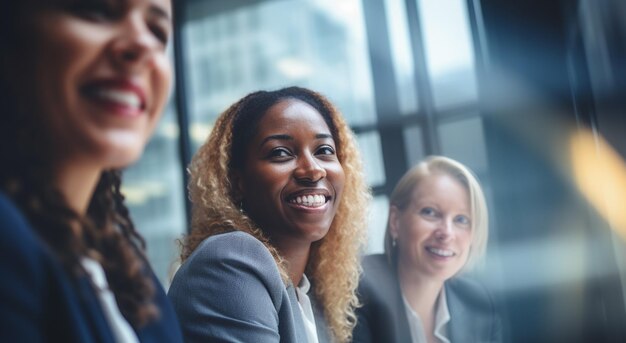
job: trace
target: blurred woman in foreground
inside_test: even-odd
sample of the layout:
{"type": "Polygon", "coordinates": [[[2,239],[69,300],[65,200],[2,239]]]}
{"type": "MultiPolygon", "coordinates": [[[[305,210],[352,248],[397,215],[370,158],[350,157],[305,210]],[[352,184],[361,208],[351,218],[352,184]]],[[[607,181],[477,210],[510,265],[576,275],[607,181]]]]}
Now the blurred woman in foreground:
{"type": "Polygon", "coordinates": [[[120,191],[120,169],[138,159],[160,116],[168,96],[171,78],[170,66],[165,49],[172,31],[170,0],[89,1],[70,0],[26,0],[22,1],[3,1],[0,10],[0,43],[2,53],[0,59],[0,161],[0,276],[0,342],[181,342],[181,334],[174,314],[144,255],[144,242],[134,228],[120,191]]]}
{"type": "Polygon", "coordinates": [[[354,334],[354,342],[500,342],[500,324],[491,299],[487,291],[474,282],[457,275],[465,268],[474,263],[484,254],[488,235],[488,215],[484,196],[478,181],[465,166],[449,158],[434,156],[428,158],[407,172],[395,187],[390,199],[389,219],[385,239],[385,254],[368,256],[363,261],[364,275],[358,290],[363,306],[357,310],[358,322],[354,334]]]}

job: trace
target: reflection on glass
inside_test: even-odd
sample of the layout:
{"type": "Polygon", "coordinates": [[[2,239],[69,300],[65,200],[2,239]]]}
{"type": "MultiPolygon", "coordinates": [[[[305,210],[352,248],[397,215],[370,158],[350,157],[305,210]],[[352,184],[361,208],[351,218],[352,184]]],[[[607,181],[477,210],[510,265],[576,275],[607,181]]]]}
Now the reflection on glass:
{"type": "Polygon", "coordinates": [[[487,171],[487,159],[485,139],[483,129],[482,118],[478,116],[472,118],[445,123],[440,124],[438,129],[442,154],[457,160],[468,166],[472,170],[479,175],[487,171]]]}
{"type": "Polygon", "coordinates": [[[146,240],[148,258],[158,277],[166,288],[169,284],[169,276],[172,263],[178,256],[178,247],[175,241],[186,231],[185,220],[183,187],[178,150],[178,126],[175,120],[175,113],[170,103],[153,137],[146,147],[141,159],[124,173],[123,192],[126,197],[126,202],[137,229],[146,240]]]}
{"type": "Polygon", "coordinates": [[[397,93],[400,113],[404,115],[413,114],[418,111],[418,105],[417,88],[415,80],[415,71],[412,52],[409,37],[405,0],[385,0],[386,21],[388,26],[390,45],[393,62],[397,93]]]}
{"type": "Polygon", "coordinates": [[[477,89],[473,49],[466,2],[465,0],[418,0],[418,5],[425,49],[427,67],[433,91],[435,106],[441,108],[477,100],[477,89]]]}
{"type": "Polygon", "coordinates": [[[367,181],[370,186],[376,186],[384,184],[386,179],[384,168],[384,164],[379,133],[376,131],[371,132],[362,133],[357,136],[358,145],[361,152],[364,163],[364,174],[366,175],[367,181]]]}
{"type": "Polygon", "coordinates": [[[373,103],[370,66],[368,57],[361,4],[358,0],[310,0],[306,1],[265,1],[244,6],[226,5],[222,9],[208,10],[210,6],[217,6],[213,1],[189,2],[186,9],[190,19],[183,27],[184,44],[186,48],[190,113],[193,144],[195,149],[205,138],[205,130],[226,107],[237,99],[250,92],[261,89],[274,89],[291,85],[304,86],[323,93],[333,101],[351,124],[371,123],[376,120],[373,103]]]}
{"type": "Polygon", "coordinates": [[[369,254],[380,253],[384,252],[384,235],[386,230],[389,204],[387,196],[378,196],[373,198],[370,208],[368,232],[368,241],[365,254],[369,254]]]}

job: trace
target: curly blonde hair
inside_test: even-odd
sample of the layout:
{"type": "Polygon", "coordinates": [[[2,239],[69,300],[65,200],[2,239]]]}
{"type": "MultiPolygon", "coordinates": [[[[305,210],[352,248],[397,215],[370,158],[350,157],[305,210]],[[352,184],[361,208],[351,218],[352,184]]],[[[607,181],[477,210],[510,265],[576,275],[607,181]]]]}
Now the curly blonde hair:
{"type": "Polygon", "coordinates": [[[308,103],[320,113],[330,128],[337,147],[337,155],[345,174],[344,194],[327,235],[322,239],[313,243],[305,273],[313,280],[314,294],[324,309],[324,314],[335,340],[339,342],[350,342],[356,319],[354,309],[359,303],[355,292],[361,271],[359,257],[364,245],[367,209],[371,196],[363,175],[360,154],[352,132],[336,108],[321,94],[304,88],[290,87],[271,92],[260,91],[249,94],[234,104],[219,116],[208,139],[200,148],[192,160],[189,169],[190,174],[189,191],[193,206],[191,232],[185,239],[181,256],[183,262],[206,237],[237,230],[247,232],[261,241],[274,257],[285,283],[290,283],[284,259],[253,220],[240,210],[241,196],[233,185],[233,172],[241,166],[244,150],[249,142],[258,122],[271,106],[283,100],[296,99],[308,103]]]}

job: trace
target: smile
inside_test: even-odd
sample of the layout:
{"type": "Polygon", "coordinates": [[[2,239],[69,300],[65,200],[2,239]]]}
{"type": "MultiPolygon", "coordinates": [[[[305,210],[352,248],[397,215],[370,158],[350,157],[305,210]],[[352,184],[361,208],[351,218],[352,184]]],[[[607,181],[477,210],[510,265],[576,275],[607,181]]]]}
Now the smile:
{"type": "Polygon", "coordinates": [[[134,116],[139,115],[146,109],[146,96],[143,89],[138,85],[130,80],[124,79],[98,79],[88,84],[83,87],[83,94],[97,103],[114,112],[124,115],[129,115],[134,116]]]}
{"type": "Polygon", "coordinates": [[[114,103],[120,106],[133,108],[137,110],[142,110],[142,102],[140,97],[135,93],[131,91],[120,90],[112,89],[99,89],[93,92],[93,96],[98,98],[103,101],[114,103]]]}
{"type": "Polygon", "coordinates": [[[435,255],[442,257],[451,257],[456,255],[455,253],[449,250],[444,249],[440,249],[431,247],[426,247],[426,250],[435,255]]]}
{"type": "Polygon", "coordinates": [[[320,194],[310,194],[304,195],[294,197],[289,200],[290,203],[300,205],[307,207],[320,207],[327,203],[330,199],[330,197],[320,194]]]}

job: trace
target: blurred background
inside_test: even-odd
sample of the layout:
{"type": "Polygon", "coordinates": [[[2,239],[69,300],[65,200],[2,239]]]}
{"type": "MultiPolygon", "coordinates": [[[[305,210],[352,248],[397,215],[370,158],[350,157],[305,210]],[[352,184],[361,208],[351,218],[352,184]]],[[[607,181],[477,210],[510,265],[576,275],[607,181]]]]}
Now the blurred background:
{"type": "Polygon", "coordinates": [[[126,171],[124,189],[135,222],[147,241],[149,258],[166,288],[180,251],[176,240],[188,231],[189,205],[186,199],[186,166],[198,146],[206,139],[216,117],[229,105],[251,91],[297,85],[320,91],[338,106],[357,135],[374,199],[370,212],[368,253],[382,252],[389,194],[398,179],[408,168],[427,155],[442,154],[465,163],[479,176],[487,195],[492,225],[486,264],[475,273],[499,300],[509,339],[514,342],[626,342],[626,8],[625,0],[525,0],[176,0],[176,30],[172,50],[177,82],[168,109],[142,159],[126,171]]]}

